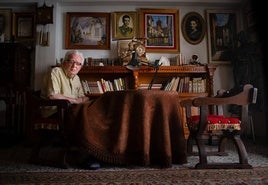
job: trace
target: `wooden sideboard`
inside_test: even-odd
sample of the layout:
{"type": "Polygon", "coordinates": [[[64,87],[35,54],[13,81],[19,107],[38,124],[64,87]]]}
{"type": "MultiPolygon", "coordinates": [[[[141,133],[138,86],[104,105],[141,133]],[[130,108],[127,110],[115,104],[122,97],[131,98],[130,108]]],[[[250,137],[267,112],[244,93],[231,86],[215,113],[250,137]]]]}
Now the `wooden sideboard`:
{"type": "MultiPolygon", "coordinates": [[[[146,66],[142,66],[137,70],[129,70],[124,66],[84,66],[79,73],[81,80],[92,81],[98,81],[102,79],[112,81],[117,78],[121,78],[124,79],[126,89],[138,89],[140,84],[149,84],[151,81],[156,71],[151,67],[146,66]]],[[[188,77],[191,79],[196,78],[200,78],[205,79],[205,88],[204,92],[179,92],[178,102],[183,99],[196,97],[207,96],[213,96],[213,78],[216,67],[215,65],[193,66],[195,65],[186,65],[182,66],[160,66],[156,77],[154,83],[166,84],[171,78],[179,76],[181,78],[188,77]]],[[[185,115],[185,111],[179,106],[180,117],[183,124],[185,133],[185,137],[188,137],[189,132],[186,124],[185,115]]],[[[96,94],[92,95],[88,94],[88,96],[96,96],[96,94]]]]}

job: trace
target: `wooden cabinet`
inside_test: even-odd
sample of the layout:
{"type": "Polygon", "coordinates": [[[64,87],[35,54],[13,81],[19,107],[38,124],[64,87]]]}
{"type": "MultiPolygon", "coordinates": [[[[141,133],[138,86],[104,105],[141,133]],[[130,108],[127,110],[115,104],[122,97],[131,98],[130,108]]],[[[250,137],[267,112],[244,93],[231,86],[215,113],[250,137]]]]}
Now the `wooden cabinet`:
{"type": "Polygon", "coordinates": [[[31,62],[32,50],[28,47],[20,43],[0,43],[0,107],[0,128],[1,136],[5,137],[6,143],[8,139],[14,139],[17,137],[22,136],[25,128],[25,89],[30,87],[31,79],[31,62]]]}
{"type": "Polygon", "coordinates": [[[21,44],[7,43],[3,43],[5,44],[0,44],[0,63],[1,61],[0,70],[0,80],[1,84],[9,84],[15,87],[21,87],[30,86],[31,64],[31,49],[21,44]]]}
{"type": "MultiPolygon", "coordinates": [[[[97,81],[102,79],[107,80],[113,81],[113,79],[120,78],[124,79],[126,89],[138,89],[140,84],[150,83],[156,71],[152,68],[147,66],[140,66],[140,69],[132,71],[127,69],[123,66],[84,66],[79,73],[81,80],[92,81],[97,81]]],[[[216,67],[215,65],[194,66],[190,65],[183,66],[161,66],[158,71],[157,75],[153,83],[158,83],[165,84],[171,79],[178,76],[181,78],[188,77],[191,79],[196,78],[200,78],[205,79],[205,91],[200,93],[184,92],[179,93],[178,102],[183,99],[188,98],[204,96],[213,96],[213,78],[216,67]]],[[[183,123],[185,132],[185,137],[187,137],[189,133],[186,123],[184,110],[182,108],[178,108],[181,115],[181,122],[183,123]]],[[[95,94],[91,96],[97,96],[95,94]]]]}

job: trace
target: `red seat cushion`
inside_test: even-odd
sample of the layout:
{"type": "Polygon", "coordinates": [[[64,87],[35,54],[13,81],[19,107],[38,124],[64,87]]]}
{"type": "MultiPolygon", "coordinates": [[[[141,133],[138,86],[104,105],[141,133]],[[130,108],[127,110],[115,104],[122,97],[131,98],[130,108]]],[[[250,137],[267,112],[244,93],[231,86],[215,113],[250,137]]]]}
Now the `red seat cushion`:
{"type": "MultiPolygon", "coordinates": [[[[238,118],[234,117],[225,117],[221,115],[209,115],[207,119],[208,124],[207,125],[207,130],[210,131],[226,129],[235,130],[239,130],[241,129],[240,125],[241,121],[238,118]]],[[[198,128],[199,121],[200,119],[200,115],[196,115],[189,117],[187,123],[189,130],[195,130],[195,132],[198,128]]]]}

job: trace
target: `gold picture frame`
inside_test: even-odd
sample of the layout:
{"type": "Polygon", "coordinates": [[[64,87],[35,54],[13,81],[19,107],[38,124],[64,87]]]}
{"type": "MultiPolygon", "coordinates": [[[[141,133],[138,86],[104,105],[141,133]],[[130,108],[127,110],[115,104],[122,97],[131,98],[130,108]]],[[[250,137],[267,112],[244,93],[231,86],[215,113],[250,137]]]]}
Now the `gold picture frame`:
{"type": "Polygon", "coordinates": [[[110,13],[106,13],[94,12],[93,13],[87,12],[66,12],[66,22],[65,45],[65,49],[95,49],[106,50],[110,49],[110,13]]]}
{"type": "Polygon", "coordinates": [[[12,20],[12,12],[11,14],[12,10],[10,9],[0,9],[0,31],[1,43],[2,41],[7,42],[11,41],[11,36],[12,20]]]}
{"type": "Polygon", "coordinates": [[[184,17],[182,21],[181,30],[182,28],[182,33],[186,41],[191,44],[195,45],[200,43],[203,39],[205,35],[206,29],[206,27],[205,22],[203,18],[199,13],[195,12],[188,12],[184,17]]]}
{"type": "Polygon", "coordinates": [[[140,37],[147,39],[145,45],[147,52],[168,53],[178,53],[180,49],[179,44],[180,43],[179,38],[179,32],[178,28],[179,22],[179,9],[157,9],[141,8],[139,11],[139,24],[141,25],[140,32],[140,37]]]}
{"type": "Polygon", "coordinates": [[[231,63],[232,55],[232,50],[234,46],[235,42],[235,39],[237,34],[239,22],[237,12],[238,11],[232,10],[218,9],[220,10],[206,10],[206,15],[208,35],[207,37],[208,39],[208,63],[219,64],[229,64],[231,63]]]}
{"type": "Polygon", "coordinates": [[[18,13],[13,13],[13,31],[14,39],[17,40],[35,40],[36,36],[36,14],[32,12],[16,12],[18,13]]]}
{"type": "Polygon", "coordinates": [[[115,12],[112,14],[113,20],[113,40],[128,39],[132,39],[132,38],[137,36],[138,25],[137,24],[137,12],[131,11],[127,12],[115,12]]]}

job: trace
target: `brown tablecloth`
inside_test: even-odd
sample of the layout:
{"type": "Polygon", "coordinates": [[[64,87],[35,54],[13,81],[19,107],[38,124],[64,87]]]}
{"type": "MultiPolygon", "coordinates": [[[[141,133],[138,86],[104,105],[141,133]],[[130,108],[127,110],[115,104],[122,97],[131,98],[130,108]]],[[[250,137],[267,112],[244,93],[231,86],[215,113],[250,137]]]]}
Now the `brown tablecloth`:
{"type": "Polygon", "coordinates": [[[159,165],[163,167],[171,167],[172,164],[182,164],[187,162],[184,134],[183,127],[179,120],[178,105],[178,96],[177,92],[152,90],[130,90],[126,91],[106,92],[93,103],[91,104],[73,105],[72,109],[70,110],[67,129],[71,139],[77,142],[86,149],[89,154],[102,161],[113,164],[134,165],[150,166],[151,165],[159,165]]]}

